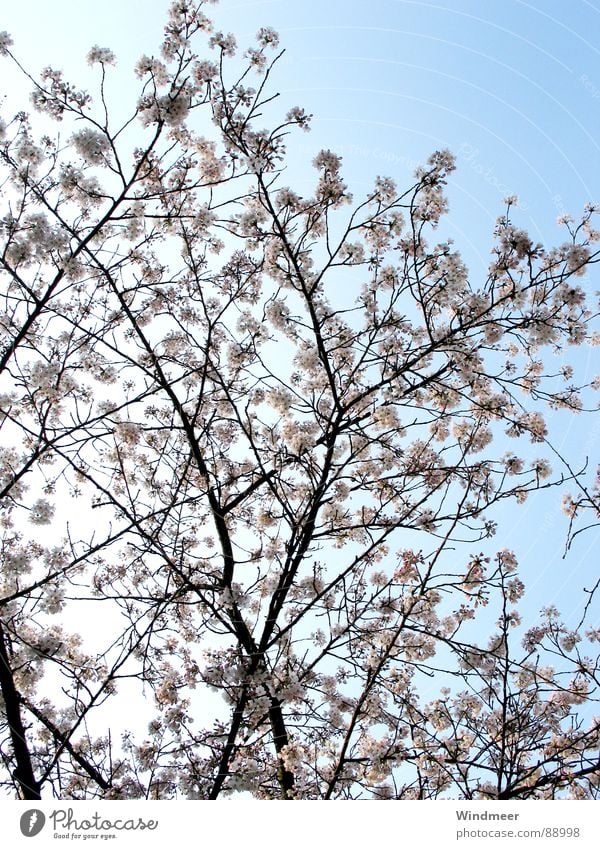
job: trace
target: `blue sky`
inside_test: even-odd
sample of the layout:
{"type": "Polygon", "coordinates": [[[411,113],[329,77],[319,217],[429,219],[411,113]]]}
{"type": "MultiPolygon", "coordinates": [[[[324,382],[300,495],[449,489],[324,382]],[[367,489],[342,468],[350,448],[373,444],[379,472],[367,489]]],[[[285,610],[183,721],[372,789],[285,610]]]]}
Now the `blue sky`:
{"type": "MultiPolygon", "coordinates": [[[[594,167],[600,155],[600,52],[592,33],[600,24],[600,3],[595,0],[537,0],[533,3],[522,0],[441,0],[433,4],[416,0],[372,0],[367,4],[353,0],[261,0],[226,0],[209,9],[221,29],[233,31],[243,45],[261,25],[273,25],[280,33],[286,52],[275,79],[285,103],[297,102],[315,114],[312,136],[301,138],[295,152],[299,162],[324,144],[343,153],[347,176],[357,188],[368,183],[377,172],[392,172],[399,181],[409,180],[414,163],[423,161],[433,149],[446,145],[458,155],[459,169],[452,182],[452,228],[462,240],[473,264],[486,265],[490,232],[506,192],[521,196],[523,222],[545,240],[560,237],[554,221],[562,211],[578,212],[585,201],[600,197],[600,171],[594,167]]],[[[54,0],[52,4],[27,0],[3,5],[0,26],[13,34],[19,54],[35,67],[51,63],[77,72],[91,43],[112,47],[127,69],[141,52],[151,53],[158,43],[168,0],[103,0],[54,0]]]]}
{"type": "MultiPolygon", "coordinates": [[[[555,0],[484,2],[477,0],[448,0],[432,3],[409,0],[373,0],[367,5],[356,0],[305,0],[301,4],[283,0],[226,0],[209,9],[221,29],[233,31],[243,45],[262,24],[273,25],[280,33],[286,52],[275,79],[285,101],[297,101],[316,115],[310,148],[322,142],[345,151],[346,166],[357,184],[381,169],[409,178],[412,162],[422,161],[435,147],[448,146],[458,154],[460,169],[453,182],[454,199],[467,218],[462,225],[478,252],[486,253],[487,241],[473,238],[488,231],[506,189],[520,193],[527,222],[551,237],[556,215],[565,209],[577,209],[598,193],[600,176],[593,168],[600,151],[600,50],[593,40],[594,28],[600,25],[600,3],[581,0],[566,3],[555,0]]],[[[55,0],[52,4],[27,0],[2,6],[0,24],[14,35],[18,49],[35,67],[51,62],[70,70],[78,70],[90,44],[96,42],[113,48],[127,68],[141,52],[151,52],[157,45],[168,0],[103,0],[55,0]]]]}
{"type": "MultiPolygon", "coordinates": [[[[393,176],[400,185],[409,184],[414,167],[437,148],[448,147],[458,155],[458,168],[450,185],[451,213],[439,229],[455,239],[475,277],[485,274],[495,219],[503,210],[502,197],[515,192],[523,203],[514,217],[538,239],[549,243],[563,239],[555,218],[564,211],[577,215],[586,201],[600,200],[600,47],[593,34],[600,28],[600,0],[440,0],[430,3],[417,0],[263,0],[225,0],[209,10],[220,29],[234,32],[241,44],[249,43],[259,26],[270,25],[279,31],[286,51],[273,82],[282,97],[282,112],[295,103],[314,114],[313,133],[296,137],[290,144],[291,180],[300,191],[314,179],[310,161],[319,148],[328,147],[343,155],[345,177],[359,196],[378,174],[393,176]]],[[[112,47],[123,70],[130,69],[141,52],[152,53],[158,45],[168,0],[54,0],[1,4],[0,27],[12,33],[17,54],[33,69],[52,63],[78,79],[90,44],[112,47]]],[[[599,535],[592,533],[579,539],[568,562],[561,561],[567,522],[558,510],[559,496],[556,490],[517,509],[506,509],[497,545],[512,545],[519,551],[533,608],[555,601],[574,618],[582,584],[589,586],[597,572],[592,554],[599,535]]],[[[586,455],[597,463],[600,429],[590,418],[574,421],[557,412],[548,418],[557,445],[583,462],[586,455]]],[[[576,356],[590,378],[600,370],[591,353],[576,356]]],[[[600,289],[597,271],[585,283],[592,290],[600,289]]]]}

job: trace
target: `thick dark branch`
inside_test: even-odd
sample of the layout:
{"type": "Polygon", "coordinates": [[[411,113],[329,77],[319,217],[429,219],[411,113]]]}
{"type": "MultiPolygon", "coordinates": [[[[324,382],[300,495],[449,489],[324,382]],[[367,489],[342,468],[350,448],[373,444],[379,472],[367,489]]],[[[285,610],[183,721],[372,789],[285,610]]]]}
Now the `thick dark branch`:
{"type": "Polygon", "coordinates": [[[16,781],[23,799],[30,800],[41,800],[40,787],[34,775],[30,751],[26,739],[26,734],[21,715],[21,697],[15,685],[13,674],[8,655],[3,628],[0,623],[0,688],[4,702],[7,721],[9,728],[16,764],[13,776],[16,781]]]}
{"type": "Polygon", "coordinates": [[[55,739],[68,751],[71,756],[98,785],[103,790],[108,790],[111,786],[110,782],[105,779],[98,769],[73,746],[69,739],[69,735],[65,732],[63,732],[37,708],[28,700],[23,699],[23,703],[28,710],[50,731],[55,739]]]}

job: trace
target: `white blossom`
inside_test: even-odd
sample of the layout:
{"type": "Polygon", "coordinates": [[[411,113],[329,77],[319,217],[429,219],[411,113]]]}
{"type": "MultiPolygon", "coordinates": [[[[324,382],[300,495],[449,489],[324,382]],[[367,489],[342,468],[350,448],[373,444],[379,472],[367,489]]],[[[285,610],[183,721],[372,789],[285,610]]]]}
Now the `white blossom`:
{"type": "Polygon", "coordinates": [[[9,33],[5,31],[0,31],[0,55],[6,55],[9,49],[13,44],[13,40],[9,34],[9,33]]]}
{"type": "Polygon", "coordinates": [[[99,47],[98,45],[94,45],[87,54],[87,61],[89,65],[99,64],[104,65],[116,65],[116,58],[114,53],[108,48],[99,47]]]}
{"type": "Polygon", "coordinates": [[[39,499],[31,506],[30,519],[30,523],[37,525],[44,525],[50,523],[54,515],[54,506],[45,499],[39,499]]]}
{"type": "Polygon", "coordinates": [[[76,150],[85,161],[92,164],[97,164],[104,161],[109,150],[110,146],[109,140],[105,134],[90,127],[87,127],[74,133],[72,140],[76,150]]]}

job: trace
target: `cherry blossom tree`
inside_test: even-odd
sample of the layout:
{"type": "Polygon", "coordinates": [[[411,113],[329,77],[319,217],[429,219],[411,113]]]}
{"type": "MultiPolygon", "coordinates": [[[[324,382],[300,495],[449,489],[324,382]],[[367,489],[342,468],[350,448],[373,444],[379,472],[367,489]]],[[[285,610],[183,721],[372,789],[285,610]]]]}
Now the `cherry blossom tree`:
{"type": "Polygon", "coordinates": [[[0,778],[6,795],[21,798],[215,798],[245,792],[264,799],[588,798],[598,796],[600,728],[593,709],[600,680],[592,593],[579,626],[568,627],[553,607],[536,623],[522,622],[517,608],[525,590],[513,551],[494,543],[498,505],[571,480],[570,514],[597,504],[597,487],[552,451],[544,411],[593,409],[588,386],[569,366],[554,367],[552,353],[594,342],[595,307],[584,275],[599,258],[591,204],[577,223],[566,218],[564,243],[546,249],[519,227],[513,197],[498,220],[487,277],[474,281],[450,240],[436,237],[447,208],[444,186],[455,165],[449,151],[435,151],[405,191],[381,176],[364,198],[353,200],[336,154],[326,149],[316,156],[314,188],[306,198],[286,184],[286,144],[310,119],[300,107],[281,115],[270,87],[279,48],[276,32],[264,27],[246,51],[212,25],[201,2],[173,2],[160,54],[140,58],[135,70],[140,90],[127,118],[117,123],[110,95],[114,53],[96,45],[87,56],[99,80],[94,98],[49,67],[37,78],[22,68],[8,33],[0,34],[1,60],[30,79],[32,111],[5,115],[1,125],[1,367],[0,778]],[[135,714],[136,699],[152,717],[140,725],[135,714]]]}

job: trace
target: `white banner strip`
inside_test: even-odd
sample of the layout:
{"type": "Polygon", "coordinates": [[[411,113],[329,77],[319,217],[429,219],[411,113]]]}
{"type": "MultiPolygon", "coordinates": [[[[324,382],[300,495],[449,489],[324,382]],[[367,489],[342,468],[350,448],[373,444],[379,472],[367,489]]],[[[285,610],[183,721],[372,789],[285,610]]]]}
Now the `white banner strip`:
{"type": "Polygon", "coordinates": [[[306,846],[310,849],[339,846],[354,847],[388,846],[392,849],[405,846],[478,847],[503,845],[507,847],[596,849],[600,844],[600,809],[594,801],[466,802],[443,801],[369,802],[257,802],[243,800],[212,803],[195,801],[47,802],[0,802],[1,846],[41,849],[74,843],[99,846],[108,844],[120,849],[131,847],[159,848],[218,846],[227,849],[238,846],[248,849],[293,849],[306,846]]]}

